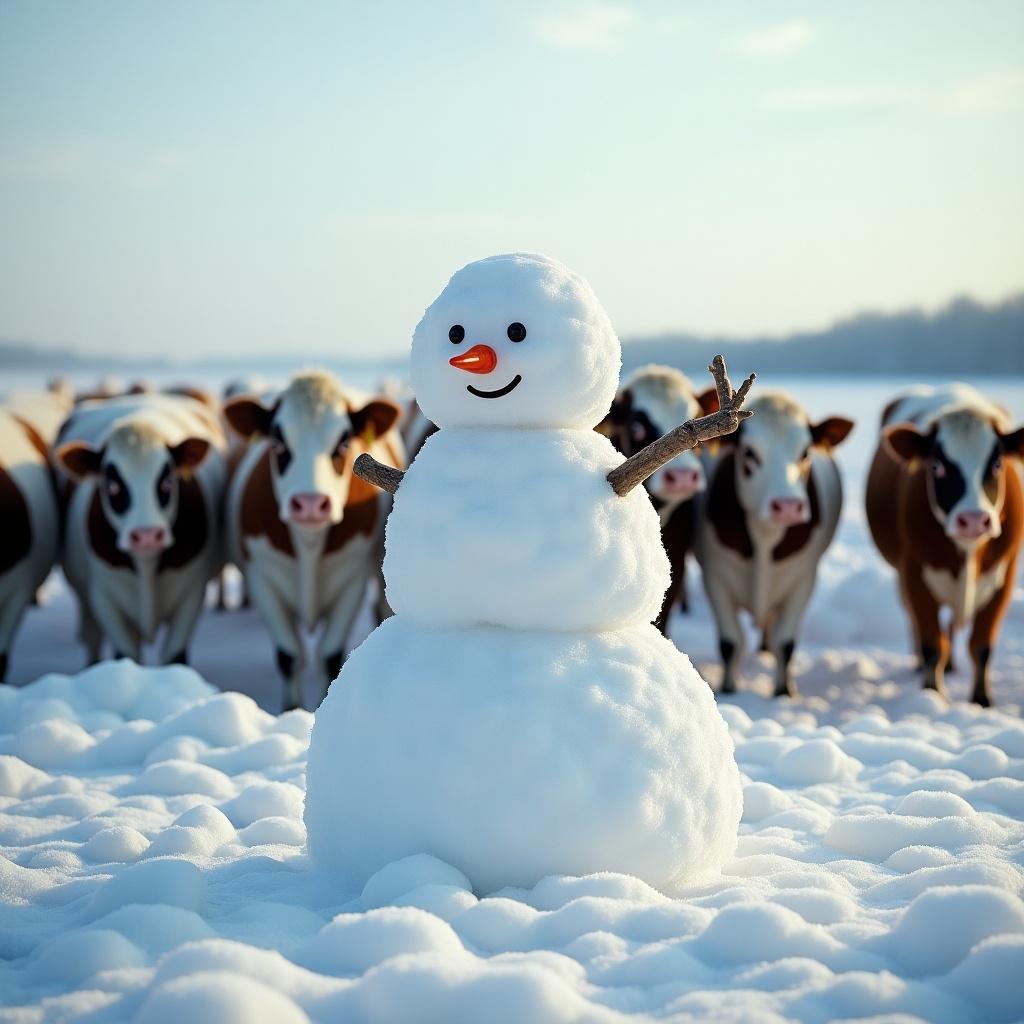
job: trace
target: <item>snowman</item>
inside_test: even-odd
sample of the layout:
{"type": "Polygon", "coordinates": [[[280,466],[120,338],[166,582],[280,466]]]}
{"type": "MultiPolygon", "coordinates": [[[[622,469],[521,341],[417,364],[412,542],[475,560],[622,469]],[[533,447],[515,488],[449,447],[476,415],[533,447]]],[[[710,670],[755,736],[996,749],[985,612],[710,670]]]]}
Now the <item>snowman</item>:
{"type": "Polygon", "coordinates": [[[316,715],[309,751],[305,816],[311,861],[359,885],[385,864],[413,854],[427,852],[463,871],[478,893],[535,885],[542,877],[612,871],[633,875],[668,893],[715,875],[734,849],[743,800],[732,744],[711,691],[685,656],[652,625],[670,578],[657,514],[640,483],[679,452],[737,428],[750,381],[733,393],[720,356],[712,364],[722,406],[716,414],[683,424],[626,461],[594,427],[607,412],[616,390],[622,354],[610,320],[586,281],[556,261],[536,254],[510,254],[477,261],[457,272],[423,316],[412,342],[411,380],[423,412],[439,426],[404,474],[361,455],[355,472],[396,495],[386,529],[386,598],[394,611],[352,654],[316,715]]]}

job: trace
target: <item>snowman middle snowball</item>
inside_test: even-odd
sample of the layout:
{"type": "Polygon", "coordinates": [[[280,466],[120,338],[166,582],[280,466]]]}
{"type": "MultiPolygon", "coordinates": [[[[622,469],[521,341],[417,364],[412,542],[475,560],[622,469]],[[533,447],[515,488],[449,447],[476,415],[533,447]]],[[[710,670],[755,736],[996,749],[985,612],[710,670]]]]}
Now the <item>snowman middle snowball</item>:
{"type": "Polygon", "coordinates": [[[402,478],[386,528],[384,571],[389,602],[396,613],[355,651],[318,711],[310,742],[305,817],[312,860],[360,883],[391,860],[424,851],[446,859],[466,874],[479,891],[535,883],[546,874],[576,874],[605,869],[634,874],[658,888],[673,890],[715,872],[734,847],[743,796],[730,738],[709,689],[687,659],[651,626],[670,578],[657,515],[643,488],[616,494],[607,474],[624,460],[594,429],[612,403],[621,363],[620,343],[603,308],[585,280],[555,261],[536,254],[511,254],[474,262],[456,273],[416,327],[412,349],[412,383],[423,412],[439,426],[402,478]]]}

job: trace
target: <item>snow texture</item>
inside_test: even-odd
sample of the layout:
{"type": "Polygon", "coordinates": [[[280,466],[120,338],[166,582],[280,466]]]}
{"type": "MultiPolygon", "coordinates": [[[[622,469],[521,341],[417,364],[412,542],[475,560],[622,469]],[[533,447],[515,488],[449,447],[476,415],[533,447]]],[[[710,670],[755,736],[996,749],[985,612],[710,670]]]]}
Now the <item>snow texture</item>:
{"type": "Polygon", "coordinates": [[[668,897],[629,875],[548,876],[530,888],[476,891],[462,870],[424,852],[389,864],[359,887],[311,868],[303,849],[302,795],[310,714],[298,711],[274,719],[240,694],[218,694],[187,667],[144,669],[123,661],[0,693],[0,1022],[177,1022],[231,1024],[258,1022],[611,1022],[631,1019],[820,1022],[837,1019],[960,1022],[1017,1020],[1024,1011],[1024,908],[1020,856],[1024,835],[1024,728],[1019,719],[894,685],[862,658],[857,679],[831,698],[771,701],[748,692],[721,705],[742,769],[744,812],[738,848],[721,875],[668,897]]]}
{"type": "Polygon", "coordinates": [[[709,689],[684,656],[650,624],[604,634],[521,632],[498,629],[437,630],[413,625],[400,615],[385,622],[353,655],[317,714],[310,749],[306,819],[313,861],[359,885],[388,862],[425,851],[461,869],[477,891],[488,892],[506,885],[532,886],[548,875],[616,870],[633,874],[659,889],[671,890],[714,874],[734,849],[743,798],[728,732],[709,689]]]}
{"type": "Polygon", "coordinates": [[[404,478],[386,527],[385,575],[389,604],[400,615],[426,626],[453,627],[489,624],[524,630],[605,630],[651,622],[658,614],[669,579],[669,564],[661,543],[658,516],[642,487],[623,497],[616,495],[604,477],[623,460],[606,438],[590,430],[441,430],[428,439],[404,478]]]}
{"type": "Polygon", "coordinates": [[[519,253],[490,257],[470,264],[458,271],[425,313],[414,333],[410,368],[412,388],[425,415],[440,427],[533,427],[590,429],[597,425],[612,402],[618,382],[621,359],[620,344],[607,315],[588,283],[559,262],[539,254],[519,253]],[[489,346],[497,355],[497,366],[487,374],[468,373],[448,365],[450,358],[479,344],[489,346]],[[467,386],[493,391],[507,386],[518,374],[523,381],[501,399],[480,398],[468,392],[467,386]],[[513,322],[526,327],[526,339],[513,343],[506,332],[513,322]],[[464,328],[464,340],[453,345],[448,333],[455,324],[464,328]]]}

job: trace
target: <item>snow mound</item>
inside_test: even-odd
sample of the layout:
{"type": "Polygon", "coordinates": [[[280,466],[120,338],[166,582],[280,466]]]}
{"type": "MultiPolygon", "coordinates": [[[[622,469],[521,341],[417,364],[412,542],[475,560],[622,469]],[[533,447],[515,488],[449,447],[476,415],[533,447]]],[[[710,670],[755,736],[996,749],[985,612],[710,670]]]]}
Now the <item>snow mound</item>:
{"type": "Polygon", "coordinates": [[[310,746],[305,817],[311,854],[319,867],[338,871],[358,885],[389,862],[425,851],[459,868],[482,894],[504,885],[532,886],[548,875],[612,870],[637,876],[659,889],[673,889],[713,874],[734,849],[742,796],[730,739],[710,691],[684,656],[652,626],[599,634],[521,633],[498,629],[436,630],[415,626],[396,616],[382,625],[353,655],[317,714],[310,746]]]}
{"type": "MultiPolygon", "coordinates": [[[[742,772],[744,818],[736,851],[720,876],[682,888],[674,899],[629,874],[554,875],[488,895],[463,868],[424,848],[385,864],[359,883],[311,866],[304,850],[302,807],[309,714],[270,717],[239,695],[216,695],[189,669],[142,669],[120,662],[0,694],[0,1021],[282,1022],[619,1022],[627,1020],[925,1020],[946,1023],[1019,1020],[1024,1004],[1024,876],[1019,863],[1024,840],[1024,753],[1019,722],[997,711],[922,702],[916,692],[879,701],[891,684],[862,680],[832,702],[769,701],[747,693],[722,706],[742,772]],[[28,764],[12,751],[19,736],[38,726],[75,725],[79,742],[51,767],[28,764]],[[216,767],[217,796],[185,786],[184,763],[216,767]],[[163,764],[183,785],[139,786],[147,768],[163,764]],[[267,753],[267,741],[282,737],[290,742],[267,753]]],[[[406,743],[427,743],[453,696],[430,677],[395,700],[406,743]]],[[[604,720],[580,693],[547,742],[553,801],[566,781],[579,737],[604,720]]],[[[480,692],[460,695],[492,708],[494,743],[510,725],[489,673],[473,673],[480,692]]],[[[511,767],[492,810],[500,815],[524,782],[511,767]]],[[[607,798],[633,786],[631,763],[620,758],[607,798]]],[[[671,724],[682,712],[652,695],[644,711],[671,724]]],[[[572,833],[577,788],[563,799],[561,831],[572,833]]],[[[406,755],[392,766],[396,789],[414,784],[406,755]]],[[[565,683],[573,680],[572,638],[550,637],[564,644],[565,683]]],[[[342,789],[342,774],[323,782],[342,789]]]]}
{"type": "Polygon", "coordinates": [[[669,565],[661,543],[657,514],[642,487],[623,498],[613,493],[604,476],[623,460],[606,438],[592,431],[503,431],[461,430],[439,432],[428,439],[403,481],[387,523],[384,567],[388,600],[398,614],[420,624],[451,628],[486,623],[520,630],[604,630],[650,622],[657,616],[669,579],[669,565]]]}

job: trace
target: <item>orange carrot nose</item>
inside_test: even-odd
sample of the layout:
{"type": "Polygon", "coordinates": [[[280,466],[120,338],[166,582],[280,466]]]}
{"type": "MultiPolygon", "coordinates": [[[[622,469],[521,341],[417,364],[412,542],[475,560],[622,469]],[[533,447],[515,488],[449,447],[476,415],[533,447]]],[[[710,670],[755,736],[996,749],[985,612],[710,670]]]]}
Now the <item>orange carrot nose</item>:
{"type": "Polygon", "coordinates": [[[452,366],[475,374],[486,374],[492,372],[497,366],[498,360],[496,352],[490,347],[482,344],[477,344],[468,350],[453,357],[449,361],[452,366]]]}

